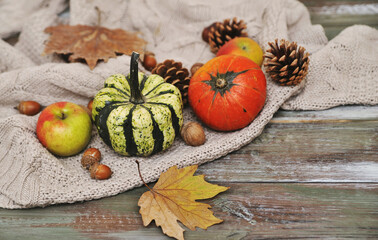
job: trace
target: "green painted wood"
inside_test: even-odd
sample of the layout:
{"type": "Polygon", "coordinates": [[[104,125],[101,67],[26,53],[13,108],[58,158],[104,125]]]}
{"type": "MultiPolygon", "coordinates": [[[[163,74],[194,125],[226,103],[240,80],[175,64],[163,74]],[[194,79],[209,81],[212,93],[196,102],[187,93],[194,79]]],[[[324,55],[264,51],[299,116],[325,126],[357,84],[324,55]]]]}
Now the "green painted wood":
{"type": "Polygon", "coordinates": [[[378,2],[377,0],[298,0],[301,2],[307,7],[311,9],[315,7],[327,7],[334,6],[347,5],[352,6],[358,4],[358,5],[365,4],[377,4],[378,2]]]}
{"type": "Polygon", "coordinates": [[[313,24],[318,24],[322,25],[325,31],[326,35],[328,39],[332,39],[335,37],[343,30],[347,27],[357,24],[361,24],[366,25],[373,27],[377,29],[378,27],[378,15],[312,15],[311,20],[313,24]]]}
{"type": "MultiPolygon", "coordinates": [[[[184,239],[231,239],[280,238],[284,236],[303,239],[308,237],[323,238],[367,238],[377,236],[378,232],[378,184],[280,184],[236,183],[223,182],[219,184],[232,187],[227,191],[210,200],[203,201],[212,205],[215,216],[224,220],[222,224],[215,225],[206,230],[198,229],[194,231],[186,230],[184,239]]],[[[153,221],[148,227],[143,227],[141,217],[138,212],[137,202],[142,193],[149,190],[145,187],[141,187],[113,197],[77,204],[67,204],[42,208],[23,210],[0,210],[0,231],[2,239],[31,239],[101,239],[105,240],[122,239],[167,239],[153,221]]]]}
{"type": "Polygon", "coordinates": [[[344,29],[355,24],[362,24],[370,26],[378,29],[378,12],[374,12],[377,8],[378,1],[374,0],[367,1],[351,0],[347,1],[329,0],[300,0],[308,9],[310,13],[311,17],[312,24],[321,24],[324,28],[326,35],[328,39],[332,39],[340,33],[344,29]]]}
{"type": "Polygon", "coordinates": [[[341,106],[325,110],[317,111],[290,111],[280,110],[275,113],[274,117],[271,121],[271,123],[287,123],[304,122],[302,123],[311,122],[326,122],[359,121],[373,121],[378,120],[378,106],[367,106],[356,105],[352,106],[341,106]]]}
{"type": "Polygon", "coordinates": [[[279,111],[266,127],[261,135],[251,143],[241,149],[215,161],[206,164],[198,170],[209,177],[213,181],[252,182],[373,182],[378,183],[378,107],[363,107],[341,107],[323,111],[308,111],[304,112],[284,111],[279,111]]]}

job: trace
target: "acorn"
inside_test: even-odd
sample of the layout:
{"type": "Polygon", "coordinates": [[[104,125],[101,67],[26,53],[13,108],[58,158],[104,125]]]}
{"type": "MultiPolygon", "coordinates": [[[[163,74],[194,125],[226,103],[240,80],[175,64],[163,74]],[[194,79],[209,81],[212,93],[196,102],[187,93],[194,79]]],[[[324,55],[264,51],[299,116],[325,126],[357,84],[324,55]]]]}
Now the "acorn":
{"type": "Polygon", "coordinates": [[[146,52],[144,55],[143,65],[146,70],[150,71],[156,67],[157,63],[155,56],[155,54],[151,52],[146,52]]]}
{"type": "Polygon", "coordinates": [[[25,114],[26,115],[31,116],[35,115],[41,111],[42,107],[38,102],[32,101],[21,101],[17,107],[15,107],[21,114],[25,114]]]}
{"type": "Polygon", "coordinates": [[[107,179],[111,177],[112,173],[111,169],[106,165],[102,164],[100,164],[97,162],[91,166],[89,170],[90,170],[90,175],[92,179],[103,180],[107,179]]]}
{"type": "Polygon", "coordinates": [[[93,100],[93,98],[88,102],[87,107],[90,111],[91,112],[92,112],[93,100]]]}
{"type": "Polygon", "coordinates": [[[191,74],[191,76],[193,76],[199,68],[200,68],[205,64],[201,63],[197,63],[193,64],[193,65],[190,70],[191,74]]]}
{"type": "Polygon", "coordinates": [[[88,169],[95,163],[98,163],[101,159],[101,152],[96,148],[88,148],[83,154],[81,161],[82,167],[88,169]]]}
{"type": "Polygon", "coordinates": [[[182,127],[181,134],[182,139],[184,140],[187,145],[194,146],[199,146],[205,143],[206,142],[206,138],[204,130],[201,125],[197,122],[188,122],[182,127]]]}

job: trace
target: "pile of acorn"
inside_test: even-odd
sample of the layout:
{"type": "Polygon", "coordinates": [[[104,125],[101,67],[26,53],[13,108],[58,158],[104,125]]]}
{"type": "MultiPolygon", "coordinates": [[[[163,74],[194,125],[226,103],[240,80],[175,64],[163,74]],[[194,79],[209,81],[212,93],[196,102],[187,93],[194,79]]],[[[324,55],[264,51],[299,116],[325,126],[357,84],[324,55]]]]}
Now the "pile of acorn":
{"type": "Polygon", "coordinates": [[[81,161],[82,167],[90,171],[90,175],[92,179],[102,180],[107,179],[111,177],[112,173],[111,169],[106,165],[104,164],[100,164],[101,156],[101,152],[96,148],[88,148],[83,154],[81,161]]]}

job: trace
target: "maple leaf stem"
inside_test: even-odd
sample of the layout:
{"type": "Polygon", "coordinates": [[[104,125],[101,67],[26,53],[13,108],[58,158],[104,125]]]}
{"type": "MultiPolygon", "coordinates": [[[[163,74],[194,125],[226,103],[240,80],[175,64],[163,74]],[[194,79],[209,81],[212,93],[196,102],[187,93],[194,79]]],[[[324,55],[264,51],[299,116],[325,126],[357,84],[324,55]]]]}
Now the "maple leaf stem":
{"type": "Polygon", "coordinates": [[[154,192],[146,183],[143,178],[141,174],[140,168],[140,164],[138,160],[135,160],[136,164],[137,162],[138,172],[140,177],[145,186],[152,192],[154,192]]]}
{"type": "Polygon", "coordinates": [[[97,26],[99,27],[101,24],[101,11],[98,6],[95,6],[95,8],[97,12],[98,17],[97,26]]]}

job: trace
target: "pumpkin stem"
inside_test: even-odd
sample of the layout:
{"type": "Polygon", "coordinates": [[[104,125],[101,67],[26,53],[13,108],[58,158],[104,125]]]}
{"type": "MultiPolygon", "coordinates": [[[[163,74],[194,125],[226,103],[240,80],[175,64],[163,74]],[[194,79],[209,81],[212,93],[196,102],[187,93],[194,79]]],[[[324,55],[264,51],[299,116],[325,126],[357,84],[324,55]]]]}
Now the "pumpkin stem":
{"type": "Polygon", "coordinates": [[[216,87],[222,89],[220,88],[224,88],[227,84],[227,81],[223,78],[217,78],[216,81],[215,85],[216,87]]]}
{"type": "Polygon", "coordinates": [[[135,52],[133,52],[131,56],[130,69],[130,76],[129,81],[131,94],[130,98],[130,102],[137,104],[144,103],[145,101],[140,89],[139,90],[138,70],[138,65],[139,53],[135,52]]]}

